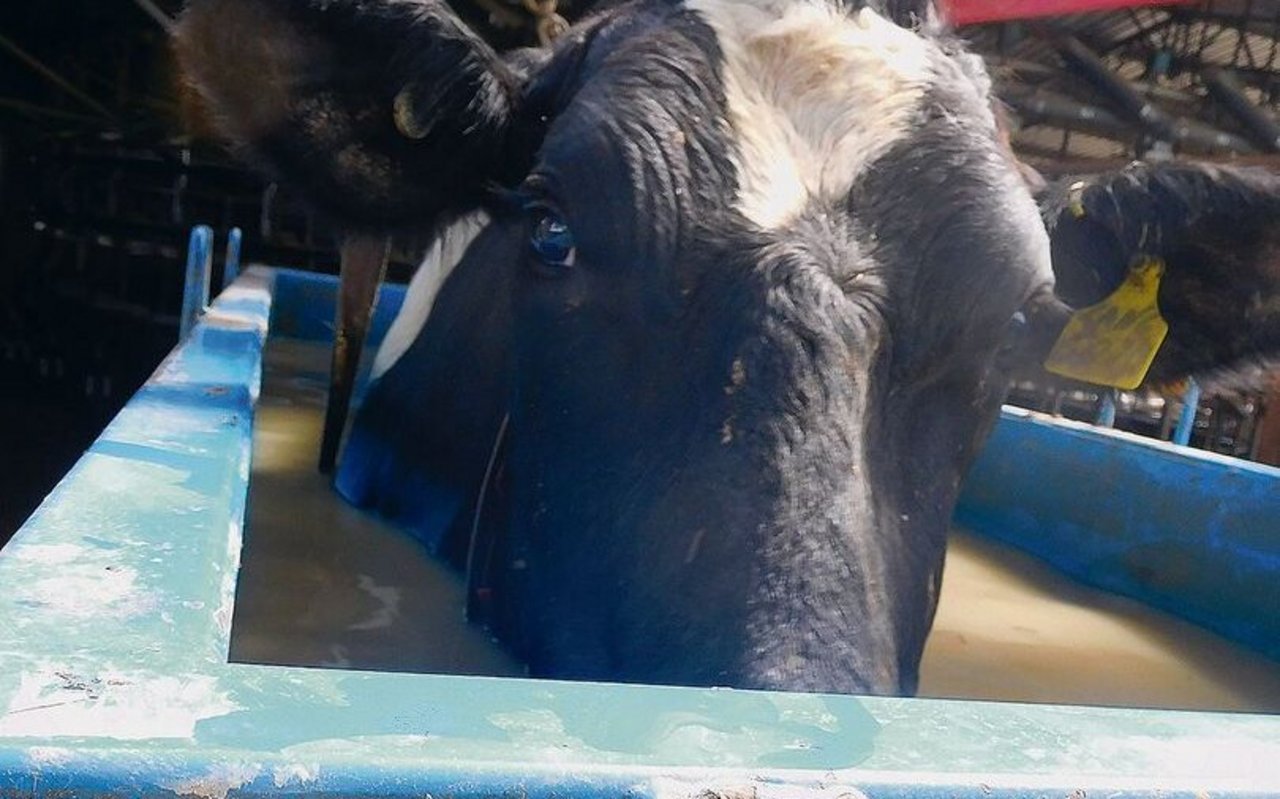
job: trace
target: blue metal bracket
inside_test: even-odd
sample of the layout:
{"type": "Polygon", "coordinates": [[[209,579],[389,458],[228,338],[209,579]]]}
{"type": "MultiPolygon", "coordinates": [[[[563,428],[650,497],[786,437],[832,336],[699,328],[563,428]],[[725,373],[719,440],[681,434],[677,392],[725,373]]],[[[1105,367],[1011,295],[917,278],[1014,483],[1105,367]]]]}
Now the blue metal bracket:
{"type": "Polygon", "coordinates": [[[1193,433],[1202,391],[1200,385],[1193,379],[1189,379],[1187,387],[1182,399],[1183,403],[1178,422],[1172,438],[1173,443],[1182,446],[1188,446],[1193,433]]]}
{"type": "Polygon", "coordinates": [[[190,234],[184,286],[183,304],[180,319],[179,340],[186,340],[195,326],[198,317],[203,313],[209,302],[212,266],[212,254],[213,232],[208,226],[201,225],[193,228],[190,234]]]}
{"type": "Polygon", "coordinates": [[[1116,389],[1104,389],[1101,398],[1100,406],[1096,422],[1097,425],[1104,428],[1113,428],[1116,420],[1116,389]]]}
{"type": "Polygon", "coordinates": [[[236,280],[240,273],[240,263],[243,233],[239,227],[233,227],[229,232],[225,256],[222,286],[224,290],[236,280]]]}

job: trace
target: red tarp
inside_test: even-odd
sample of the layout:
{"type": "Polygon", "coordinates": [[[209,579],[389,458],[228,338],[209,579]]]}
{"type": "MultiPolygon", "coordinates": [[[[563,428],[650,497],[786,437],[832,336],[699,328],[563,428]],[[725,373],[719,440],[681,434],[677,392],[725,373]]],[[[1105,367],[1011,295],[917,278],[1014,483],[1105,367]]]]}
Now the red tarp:
{"type": "Polygon", "coordinates": [[[959,25],[1080,13],[1094,11],[1102,11],[1141,6],[1189,4],[1192,0],[940,0],[940,6],[954,24],[959,25]]]}

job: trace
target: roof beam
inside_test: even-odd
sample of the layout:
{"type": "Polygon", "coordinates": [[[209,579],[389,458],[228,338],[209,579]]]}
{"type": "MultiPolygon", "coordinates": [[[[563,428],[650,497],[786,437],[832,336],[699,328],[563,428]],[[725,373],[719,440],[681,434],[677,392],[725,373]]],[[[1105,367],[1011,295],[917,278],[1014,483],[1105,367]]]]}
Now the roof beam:
{"type": "Polygon", "coordinates": [[[1229,71],[1216,68],[1203,70],[1201,77],[1210,94],[1239,120],[1250,133],[1252,137],[1263,149],[1280,153],[1280,125],[1272,115],[1252,103],[1245,93],[1241,85],[1229,71]]]}
{"type": "MultiPolygon", "coordinates": [[[[1002,100],[1024,117],[1127,142],[1134,140],[1139,132],[1132,122],[1105,108],[1081,102],[1068,96],[1039,89],[1030,90],[1014,85],[1002,85],[997,92],[1002,100]]],[[[1168,117],[1170,141],[1178,143],[1184,150],[1204,154],[1247,154],[1256,152],[1256,148],[1246,139],[1191,120],[1168,117]]]]}
{"type": "MultiPolygon", "coordinates": [[[[1036,147],[1017,145],[1015,149],[1019,159],[1049,177],[1073,175],[1093,174],[1121,170],[1136,159],[1104,158],[1064,158],[1057,151],[1036,147]]],[[[1220,157],[1196,157],[1197,162],[1243,167],[1263,168],[1280,174],[1280,155],[1268,154],[1263,155],[1220,157]]]]}
{"type": "Polygon", "coordinates": [[[1157,106],[1142,95],[1127,82],[1112,72],[1093,51],[1072,35],[1060,35],[1053,38],[1052,43],[1067,65],[1073,68],[1096,89],[1106,96],[1113,106],[1147,132],[1160,139],[1174,141],[1176,136],[1172,118],[1157,106]]]}
{"type": "Polygon", "coordinates": [[[1244,139],[1202,123],[1176,117],[1162,109],[1128,82],[1111,71],[1094,52],[1072,35],[1060,35],[1053,38],[1053,43],[1063,60],[1105,96],[1116,110],[1156,140],[1183,145],[1205,152],[1251,152],[1255,149],[1244,139]]]}
{"type": "Polygon", "coordinates": [[[1135,30],[1127,35],[1113,42],[1108,42],[1103,52],[1109,53],[1126,48],[1137,42],[1147,40],[1148,47],[1154,46],[1148,39],[1152,35],[1175,23],[1175,17],[1171,14],[1166,13],[1163,17],[1152,23],[1144,26],[1135,21],[1135,30]]]}

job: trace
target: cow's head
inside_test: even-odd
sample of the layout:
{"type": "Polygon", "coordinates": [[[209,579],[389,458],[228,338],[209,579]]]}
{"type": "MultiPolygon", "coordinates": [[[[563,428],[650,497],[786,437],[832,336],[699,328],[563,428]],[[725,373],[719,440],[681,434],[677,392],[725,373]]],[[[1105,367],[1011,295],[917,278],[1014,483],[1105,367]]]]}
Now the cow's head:
{"type": "Polygon", "coordinates": [[[378,367],[384,371],[354,431],[342,482],[356,499],[416,519],[424,535],[480,570],[502,601],[494,621],[538,673],[599,678],[897,693],[911,690],[936,600],[949,519],[961,479],[1003,397],[1010,339],[1045,318],[1061,323],[1044,224],[997,132],[982,63],[934,32],[927,3],[843,3],[832,0],[641,0],[614,5],[571,31],[551,53],[494,54],[439,1],[203,0],[188,11],[180,41],[184,62],[239,145],[350,228],[449,228],[437,253],[453,271],[441,290],[420,282],[378,367]]]}

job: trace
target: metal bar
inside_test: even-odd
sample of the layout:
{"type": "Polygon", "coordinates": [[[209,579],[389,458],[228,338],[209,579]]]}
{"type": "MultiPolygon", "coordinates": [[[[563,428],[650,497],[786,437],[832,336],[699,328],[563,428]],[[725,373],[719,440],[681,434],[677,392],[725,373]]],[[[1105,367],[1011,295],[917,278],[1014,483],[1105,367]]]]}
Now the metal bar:
{"type": "Polygon", "coordinates": [[[1193,378],[1188,380],[1188,386],[1183,396],[1183,404],[1179,419],[1173,435],[1173,443],[1182,446],[1188,446],[1194,429],[1198,406],[1202,391],[1200,386],[1193,378]]]}
{"type": "Polygon", "coordinates": [[[357,372],[379,286],[384,275],[390,251],[390,239],[385,237],[348,236],[341,246],[340,281],[336,327],[332,353],[329,394],[318,469],[326,475],[333,471],[349,411],[357,372]]]}
{"type": "MultiPolygon", "coordinates": [[[[1264,89],[1270,87],[1278,82],[1276,74],[1263,69],[1254,69],[1235,65],[1232,69],[1234,76],[1243,83],[1264,89]]],[[[1173,70],[1195,74],[1205,69],[1222,65],[1218,63],[1207,62],[1193,56],[1181,56],[1175,54],[1173,58],[1173,70]]]]}
{"type": "MultiPolygon", "coordinates": [[[[1001,99],[1020,113],[1041,118],[1056,124],[1070,125],[1085,131],[1127,141],[1138,132],[1131,123],[1110,110],[1078,101],[1071,97],[1039,89],[1029,90],[1015,85],[1004,85],[997,88],[1001,99]]],[[[1196,121],[1173,117],[1158,110],[1168,125],[1168,139],[1196,152],[1218,154],[1252,154],[1257,149],[1247,140],[1242,137],[1215,129],[1196,121]]],[[[1154,108],[1147,100],[1139,98],[1142,103],[1154,108]]]]}
{"type": "Polygon", "coordinates": [[[1258,421],[1253,432],[1253,439],[1250,449],[1250,456],[1259,462],[1280,466],[1280,376],[1276,376],[1271,382],[1266,394],[1259,399],[1258,421]]]}
{"type": "Polygon", "coordinates": [[[1215,68],[1205,69],[1201,76],[1209,93],[1239,120],[1253,136],[1255,141],[1264,149],[1273,152],[1280,152],[1280,125],[1274,117],[1265,110],[1254,105],[1246,95],[1241,85],[1228,70],[1215,68]]]}
{"type": "MultiPolygon", "coordinates": [[[[1175,18],[1171,15],[1167,15],[1161,19],[1147,26],[1143,26],[1135,19],[1135,31],[1113,42],[1108,43],[1105,52],[1114,52],[1123,49],[1136,42],[1147,39],[1147,44],[1154,47],[1154,43],[1148,40],[1151,35],[1173,24],[1175,18]]],[[[1131,10],[1130,15],[1134,16],[1131,10]]]]}
{"type": "Polygon", "coordinates": [[[1083,103],[1067,96],[1043,90],[1024,91],[1013,87],[1000,87],[999,94],[1002,100],[1020,114],[1033,118],[1071,126],[1090,132],[1116,137],[1127,135],[1134,132],[1128,124],[1109,110],[1083,103]]]}
{"type": "MultiPolygon", "coordinates": [[[[1255,57],[1246,20],[1253,15],[1254,0],[1247,0],[1246,8],[1244,17],[1237,23],[1238,39],[1238,43],[1243,46],[1249,66],[1257,69],[1259,66],[1255,57]]],[[[1233,63],[1238,62],[1234,58],[1233,63]]]]}
{"type": "MultiPolygon", "coordinates": [[[[1057,176],[1099,173],[1120,170],[1132,163],[1134,159],[1122,158],[1062,158],[1055,149],[1022,145],[1015,142],[1015,149],[1019,157],[1037,170],[1048,176],[1057,176]]],[[[1280,155],[1263,155],[1227,157],[1198,157],[1196,161],[1267,169],[1280,173],[1280,155]]]]}
{"type": "Polygon", "coordinates": [[[111,111],[81,91],[73,84],[37,59],[26,52],[5,36],[0,35],[0,48],[8,52],[38,74],[109,121],[116,122],[115,117],[111,111]]]}
{"type": "Polygon", "coordinates": [[[1067,65],[1075,69],[1090,83],[1107,97],[1115,107],[1138,124],[1143,129],[1159,138],[1171,141],[1176,138],[1173,121],[1170,116],[1135,90],[1129,83],[1115,75],[1094,52],[1074,36],[1062,35],[1054,38],[1053,45],[1067,65]]]}
{"type": "Polygon", "coordinates": [[[77,122],[89,122],[100,124],[100,120],[95,117],[49,108],[10,98],[0,98],[0,108],[6,107],[28,115],[43,116],[77,122]]]}
{"type": "Polygon", "coordinates": [[[173,33],[175,28],[175,21],[170,17],[150,0],[134,0],[135,5],[137,6],[155,21],[168,33],[173,33]]]}
{"type": "Polygon", "coordinates": [[[242,240],[242,230],[238,227],[234,227],[229,231],[226,249],[222,285],[224,290],[233,283],[239,275],[242,240]]]}
{"type": "Polygon", "coordinates": [[[1101,397],[1100,407],[1095,424],[1102,427],[1109,428],[1114,428],[1116,417],[1116,393],[1114,389],[1109,389],[1104,391],[1101,397]]]}
{"type": "Polygon", "coordinates": [[[185,340],[208,305],[211,279],[213,233],[210,227],[204,225],[200,225],[193,228],[190,234],[179,336],[180,341],[185,340]]]}

